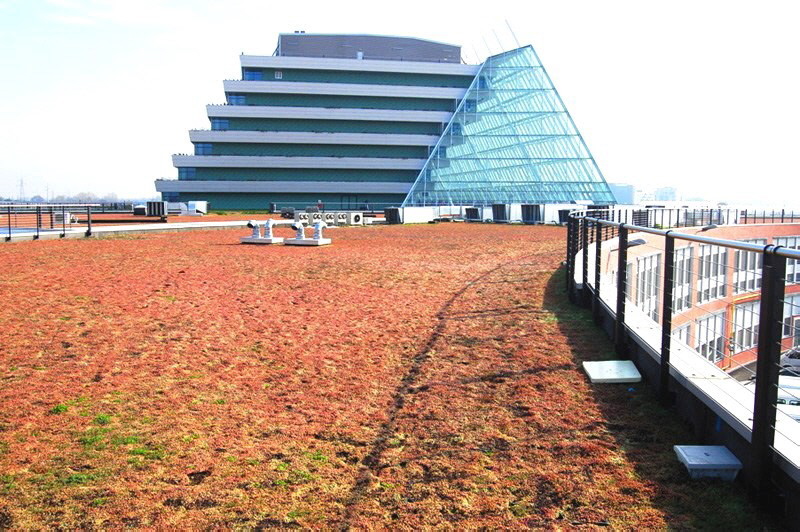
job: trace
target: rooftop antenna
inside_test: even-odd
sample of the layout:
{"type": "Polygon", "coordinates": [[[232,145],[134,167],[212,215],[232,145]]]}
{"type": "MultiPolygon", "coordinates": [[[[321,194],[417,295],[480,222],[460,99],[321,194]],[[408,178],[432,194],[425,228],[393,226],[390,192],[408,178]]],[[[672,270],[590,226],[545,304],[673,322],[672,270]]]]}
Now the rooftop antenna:
{"type": "Polygon", "coordinates": [[[504,46],[500,40],[498,35],[496,31],[493,28],[492,31],[500,47],[501,53],[506,51],[505,47],[504,46]]]}
{"type": "Polygon", "coordinates": [[[494,55],[491,50],[485,38],[485,37],[482,36],[482,39],[487,49],[488,55],[490,56],[494,55]]]}
{"type": "Polygon", "coordinates": [[[511,35],[513,38],[518,48],[522,47],[516,36],[510,24],[506,18],[505,22],[511,35]]]}
{"type": "Polygon", "coordinates": [[[480,64],[484,62],[480,60],[481,56],[477,51],[473,43],[471,46],[475,55],[478,60],[478,64],[480,64]]]}

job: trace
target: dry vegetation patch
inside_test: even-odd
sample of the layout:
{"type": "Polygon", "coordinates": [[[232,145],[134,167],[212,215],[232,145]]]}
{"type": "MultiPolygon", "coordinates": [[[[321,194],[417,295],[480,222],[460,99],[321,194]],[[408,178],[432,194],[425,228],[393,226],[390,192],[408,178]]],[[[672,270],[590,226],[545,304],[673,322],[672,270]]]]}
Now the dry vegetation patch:
{"type": "Polygon", "coordinates": [[[610,346],[582,312],[564,303],[560,265],[565,234],[562,228],[451,224],[336,229],[332,248],[308,249],[238,245],[242,230],[195,232],[112,239],[29,242],[0,247],[2,350],[0,362],[0,527],[34,528],[49,527],[348,527],[416,529],[433,524],[444,528],[613,526],[624,529],[719,526],[751,527],[760,522],[736,487],[690,483],[672,455],[672,444],[692,442],[687,429],[654,404],[644,387],[592,388],[578,369],[580,360],[611,357],[610,346]]]}

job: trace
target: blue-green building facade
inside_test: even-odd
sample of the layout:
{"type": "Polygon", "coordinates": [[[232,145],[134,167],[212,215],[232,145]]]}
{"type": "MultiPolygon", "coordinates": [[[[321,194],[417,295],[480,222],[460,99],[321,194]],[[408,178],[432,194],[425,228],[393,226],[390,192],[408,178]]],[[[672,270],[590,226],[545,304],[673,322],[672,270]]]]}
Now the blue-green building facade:
{"type": "Polygon", "coordinates": [[[567,203],[580,200],[598,203],[613,203],[613,196],[533,49],[528,46],[490,57],[481,65],[462,64],[459,47],[431,41],[400,37],[293,33],[281,35],[274,56],[241,56],[242,79],[224,82],[226,105],[207,105],[210,129],[189,131],[194,154],[172,156],[179,179],[156,181],[156,187],[166,201],[207,200],[214,209],[264,209],[272,205],[302,207],[322,202],[330,209],[379,209],[393,205],[488,205],[494,203],[567,203]]]}

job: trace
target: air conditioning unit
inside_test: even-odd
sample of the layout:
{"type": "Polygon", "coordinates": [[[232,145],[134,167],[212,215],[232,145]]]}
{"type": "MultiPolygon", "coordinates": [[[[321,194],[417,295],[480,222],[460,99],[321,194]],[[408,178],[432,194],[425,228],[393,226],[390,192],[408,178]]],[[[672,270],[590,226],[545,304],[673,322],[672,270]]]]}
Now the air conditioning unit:
{"type": "Polygon", "coordinates": [[[347,225],[348,215],[346,212],[336,212],[335,215],[335,221],[336,225],[347,225]]]}
{"type": "Polygon", "coordinates": [[[295,211],[294,216],[294,221],[302,221],[308,223],[309,223],[309,213],[297,211],[295,211]]]}
{"type": "Polygon", "coordinates": [[[322,221],[323,217],[323,213],[319,212],[310,212],[312,213],[307,213],[308,215],[308,220],[310,225],[312,225],[317,222],[322,221]]]}
{"type": "Polygon", "coordinates": [[[468,221],[481,221],[480,209],[476,207],[467,207],[465,210],[465,219],[468,221]]]}
{"type": "Polygon", "coordinates": [[[148,201],[146,204],[146,215],[154,217],[166,217],[168,213],[168,203],[164,201],[148,201]]]}
{"type": "Polygon", "coordinates": [[[363,213],[359,212],[347,212],[347,225],[363,225],[364,222],[363,217],[363,213]]]}
{"type": "Polygon", "coordinates": [[[337,213],[333,212],[324,212],[326,213],[322,213],[322,221],[323,221],[330,226],[335,225],[336,223],[337,213]]]}

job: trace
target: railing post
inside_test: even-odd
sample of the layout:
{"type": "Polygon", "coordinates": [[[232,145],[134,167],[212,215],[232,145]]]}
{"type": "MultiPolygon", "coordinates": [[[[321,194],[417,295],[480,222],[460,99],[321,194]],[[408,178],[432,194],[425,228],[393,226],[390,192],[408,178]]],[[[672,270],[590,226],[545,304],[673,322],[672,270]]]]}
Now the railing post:
{"type": "Polygon", "coordinates": [[[601,285],[601,274],[602,252],[602,236],[603,226],[600,222],[595,222],[595,258],[594,281],[594,295],[592,309],[593,318],[595,323],[600,323],[601,293],[600,295],[601,285]]]}
{"type": "Polygon", "coordinates": [[[64,238],[66,235],[66,220],[65,216],[66,212],[66,208],[63,204],[62,207],[62,229],[61,238],[64,238]]]}
{"type": "Polygon", "coordinates": [[[589,286],[588,282],[589,278],[588,274],[589,270],[588,260],[589,256],[589,233],[588,229],[589,223],[585,215],[580,221],[581,225],[582,255],[582,282],[581,301],[584,306],[588,306],[589,300],[589,286]]]}
{"type": "Polygon", "coordinates": [[[674,237],[670,236],[669,230],[665,236],[665,242],[662,313],[661,355],[660,360],[660,378],[659,393],[661,401],[665,404],[670,403],[669,384],[669,377],[671,346],[673,300],[674,270],[674,237]]]}
{"type": "Polygon", "coordinates": [[[92,224],[91,211],[91,207],[87,207],[87,230],[85,234],[88,237],[92,235],[92,224]]]}
{"type": "Polygon", "coordinates": [[[35,209],[36,221],[36,230],[35,239],[39,239],[40,234],[41,220],[41,207],[37,206],[35,209]]]}
{"type": "Polygon", "coordinates": [[[576,283],[575,279],[576,269],[576,256],[578,252],[579,242],[579,221],[575,216],[568,219],[569,237],[569,246],[567,287],[568,293],[568,299],[573,303],[577,303],[576,296],[576,283]]]}
{"type": "Polygon", "coordinates": [[[572,273],[573,255],[573,244],[574,222],[573,218],[570,216],[567,220],[567,235],[566,258],[566,274],[565,279],[567,292],[570,297],[572,285],[572,281],[571,277],[572,273]]]}
{"type": "Polygon", "coordinates": [[[758,354],[756,364],[756,378],[751,447],[754,476],[758,493],[765,496],[771,491],[770,487],[777,404],[779,365],[781,350],[782,325],[786,259],[774,253],[774,246],[768,246],[764,253],[759,322],[758,354]]]}
{"type": "Polygon", "coordinates": [[[11,220],[11,207],[7,207],[7,228],[8,232],[6,238],[6,242],[12,241],[11,240],[12,225],[11,220]]]}
{"type": "Polygon", "coordinates": [[[625,344],[625,290],[627,282],[627,254],[628,232],[626,225],[619,225],[618,242],[617,287],[616,316],[614,335],[615,350],[620,354],[626,354],[627,350],[625,344]]]}

